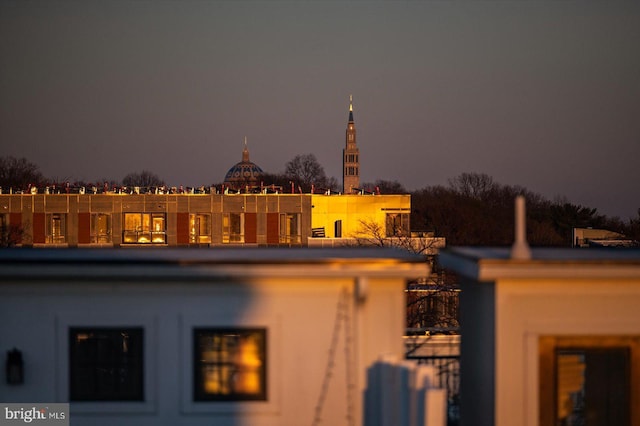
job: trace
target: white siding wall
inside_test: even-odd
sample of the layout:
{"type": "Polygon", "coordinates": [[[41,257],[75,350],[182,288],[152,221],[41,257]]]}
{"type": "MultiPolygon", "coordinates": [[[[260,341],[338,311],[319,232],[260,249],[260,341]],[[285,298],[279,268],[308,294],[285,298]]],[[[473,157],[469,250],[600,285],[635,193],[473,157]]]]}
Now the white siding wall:
{"type": "Polygon", "coordinates": [[[365,300],[358,302],[353,294],[356,277],[297,277],[232,280],[214,282],[190,281],[177,282],[75,281],[71,282],[37,281],[4,282],[0,286],[0,350],[7,351],[15,347],[22,351],[25,369],[25,384],[11,386],[0,380],[0,400],[4,402],[68,402],[68,326],[143,326],[145,331],[145,403],[71,403],[71,424],[76,425],[254,425],[292,425],[311,424],[325,373],[339,297],[346,291],[349,299],[350,340],[346,339],[342,329],[336,354],[336,363],[322,415],[324,425],[344,425],[347,411],[345,344],[349,346],[354,364],[349,369],[355,388],[352,412],[360,425],[365,370],[381,354],[402,355],[402,335],[404,320],[404,278],[367,278],[365,300]],[[192,350],[191,331],[193,326],[227,326],[231,325],[268,327],[268,402],[221,403],[192,401],[192,350]]]}

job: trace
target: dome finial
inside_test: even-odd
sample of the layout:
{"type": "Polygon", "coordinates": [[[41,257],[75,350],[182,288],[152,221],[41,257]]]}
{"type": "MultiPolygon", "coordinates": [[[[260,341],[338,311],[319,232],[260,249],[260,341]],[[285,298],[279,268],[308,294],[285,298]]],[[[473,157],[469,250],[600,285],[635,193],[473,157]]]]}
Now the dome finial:
{"type": "Polygon", "coordinates": [[[249,151],[247,145],[247,138],[245,135],[244,140],[244,145],[242,157],[242,161],[245,162],[249,162],[249,151]]]}

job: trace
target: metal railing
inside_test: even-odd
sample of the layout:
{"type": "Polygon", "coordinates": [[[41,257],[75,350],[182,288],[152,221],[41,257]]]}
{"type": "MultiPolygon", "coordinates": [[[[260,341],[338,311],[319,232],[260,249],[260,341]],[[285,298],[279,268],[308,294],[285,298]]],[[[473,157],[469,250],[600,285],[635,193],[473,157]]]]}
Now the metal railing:
{"type": "Polygon", "coordinates": [[[437,372],[437,381],[436,386],[447,390],[447,426],[458,426],[460,423],[460,363],[460,355],[434,355],[430,356],[418,355],[408,355],[406,359],[415,361],[419,364],[431,365],[435,367],[437,372]]]}

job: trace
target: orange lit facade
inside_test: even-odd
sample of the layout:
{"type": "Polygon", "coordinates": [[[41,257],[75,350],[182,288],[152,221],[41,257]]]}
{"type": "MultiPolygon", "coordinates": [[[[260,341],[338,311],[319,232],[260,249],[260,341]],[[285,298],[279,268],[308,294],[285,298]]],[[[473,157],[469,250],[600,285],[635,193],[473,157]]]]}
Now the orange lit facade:
{"type": "Polygon", "coordinates": [[[410,195],[337,195],[303,194],[108,194],[0,194],[0,224],[5,229],[22,230],[16,245],[42,247],[79,247],[88,246],[103,247],[126,246],[214,246],[237,245],[260,246],[307,246],[313,240],[353,237],[362,221],[379,223],[381,228],[389,228],[390,236],[396,236],[399,229],[409,231],[410,195]],[[323,230],[321,239],[314,230],[323,230]],[[343,230],[336,235],[336,224],[343,230]]]}
{"type": "Polygon", "coordinates": [[[21,226],[24,231],[20,244],[27,246],[73,247],[78,246],[172,246],[241,244],[256,245],[301,245],[310,232],[311,195],[294,194],[263,195],[249,194],[156,195],[66,194],[38,194],[34,195],[0,195],[0,208],[4,213],[1,220],[12,226],[21,226]]]}

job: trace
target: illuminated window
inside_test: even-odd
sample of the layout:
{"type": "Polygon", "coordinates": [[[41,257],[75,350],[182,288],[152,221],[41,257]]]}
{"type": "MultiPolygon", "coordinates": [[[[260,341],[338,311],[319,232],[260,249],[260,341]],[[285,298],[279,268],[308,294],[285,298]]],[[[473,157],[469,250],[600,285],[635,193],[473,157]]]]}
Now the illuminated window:
{"type": "Polygon", "coordinates": [[[386,237],[408,236],[410,232],[409,223],[409,214],[403,213],[386,213],[386,237]]]}
{"type": "Polygon", "coordinates": [[[56,244],[57,243],[66,243],[66,214],[62,213],[51,213],[46,215],[46,243],[56,244]]]}
{"type": "Polygon", "coordinates": [[[279,243],[289,243],[298,244],[301,242],[300,227],[300,214],[292,213],[284,213],[280,215],[280,234],[279,243]]]}
{"type": "Polygon", "coordinates": [[[227,213],[223,215],[222,220],[223,224],[222,241],[224,243],[244,243],[244,215],[240,213],[227,213]]]}
{"type": "Polygon", "coordinates": [[[189,214],[189,221],[190,243],[211,243],[211,216],[208,214],[189,214]]]}
{"type": "Polygon", "coordinates": [[[266,372],[266,329],[260,328],[195,328],[194,333],[194,401],[267,401],[266,372]]]}
{"type": "Polygon", "coordinates": [[[107,214],[99,213],[91,214],[90,235],[91,243],[112,243],[111,232],[111,215],[107,214]]]}
{"type": "Polygon", "coordinates": [[[124,213],[123,243],[128,244],[166,244],[166,219],[164,213],[124,213]]]}
{"type": "Polygon", "coordinates": [[[624,336],[571,337],[540,337],[540,425],[618,425],[623,426],[636,425],[640,420],[640,390],[637,383],[640,373],[640,338],[624,336]]]}
{"type": "Polygon", "coordinates": [[[144,399],[143,382],[143,329],[139,327],[129,328],[98,328],[70,327],[69,332],[69,400],[74,401],[140,401],[144,399]]]}

